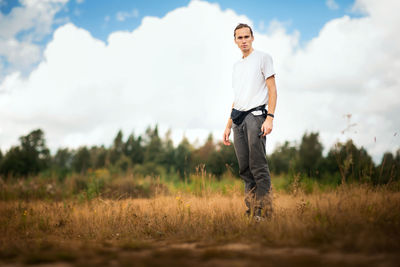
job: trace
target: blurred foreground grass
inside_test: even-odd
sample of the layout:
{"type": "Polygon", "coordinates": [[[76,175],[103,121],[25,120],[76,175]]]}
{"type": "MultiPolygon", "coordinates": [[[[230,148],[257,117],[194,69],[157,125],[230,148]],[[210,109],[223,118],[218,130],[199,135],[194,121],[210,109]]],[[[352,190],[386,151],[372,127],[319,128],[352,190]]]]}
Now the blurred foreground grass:
{"type": "Polygon", "coordinates": [[[109,264],[146,266],[151,265],[231,265],[235,262],[242,266],[254,265],[287,266],[333,265],[353,266],[380,265],[395,266],[399,260],[400,242],[400,193],[388,186],[374,187],[367,185],[354,184],[326,187],[295,178],[291,183],[283,177],[273,179],[274,189],[274,214],[271,220],[258,223],[244,216],[243,185],[241,181],[229,176],[219,180],[203,174],[192,176],[187,181],[145,177],[136,180],[132,177],[111,177],[106,173],[89,174],[84,184],[79,176],[63,182],[64,187],[58,187],[58,182],[49,180],[36,188],[37,195],[30,195],[34,190],[22,190],[24,183],[18,187],[3,181],[0,206],[0,263],[16,263],[27,264],[63,262],[75,265],[104,265],[109,264]],[[131,198],[135,193],[138,198],[131,198]],[[56,183],[50,188],[51,182],[56,183]]]}

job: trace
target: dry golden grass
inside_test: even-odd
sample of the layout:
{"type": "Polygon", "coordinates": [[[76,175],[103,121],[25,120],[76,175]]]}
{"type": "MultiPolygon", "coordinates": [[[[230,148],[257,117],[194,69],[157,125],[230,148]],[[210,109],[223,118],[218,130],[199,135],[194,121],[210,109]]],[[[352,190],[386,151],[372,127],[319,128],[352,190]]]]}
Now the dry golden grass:
{"type": "Polygon", "coordinates": [[[400,193],[381,188],[357,185],[358,186],[342,186],[335,190],[305,195],[300,192],[296,194],[274,193],[274,214],[271,220],[256,223],[244,216],[243,194],[234,190],[229,197],[213,193],[200,197],[189,194],[177,194],[173,196],[160,195],[149,199],[108,200],[99,198],[81,203],[74,201],[57,202],[41,201],[30,202],[12,201],[0,203],[0,262],[42,263],[49,262],[67,262],[80,265],[112,264],[112,262],[123,265],[135,260],[139,265],[166,265],[171,263],[183,265],[197,263],[215,265],[232,265],[232,261],[239,262],[241,266],[273,258],[272,266],[321,264],[331,266],[338,264],[346,266],[375,263],[394,264],[399,259],[396,255],[400,250],[400,193]],[[347,255],[356,255],[348,261],[347,255]]]}

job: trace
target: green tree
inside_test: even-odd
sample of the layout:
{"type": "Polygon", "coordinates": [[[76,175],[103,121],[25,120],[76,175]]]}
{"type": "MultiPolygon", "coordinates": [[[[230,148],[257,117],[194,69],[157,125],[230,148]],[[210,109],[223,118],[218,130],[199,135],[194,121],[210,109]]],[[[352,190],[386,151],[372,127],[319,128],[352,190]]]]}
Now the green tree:
{"type": "Polygon", "coordinates": [[[361,147],[360,149],[355,146],[352,140],[349,140],[345,143],[338,143],[333,147],[329,153],[335,157],[342,179],[342,183],[349,181],[353,181],[368,182],[373,179],[375,171],[375,166],[371,158],[365,149],[361,147]]]}
{"type": "Polygon", "coordinates": [[[162,141],[162,146],[161,153],[159,159],[159,163],[164,166],[165,170],[169,173],[175,169],[174,167],[175,162],[174,158],[175,152],[175,150],[171,136],[171,130],[168,130],[163,140],[162,141]]]}
{"type": "Polygon", "coordinates": [[[340,175],[340,169],[339,167],[337,153],[338,153],[336,149],[333,146],[333,149],[332,147],[325,158],[324,157],[321,163],[320,168],[322,175],[322,176],[326,176],[327,174],[332,176],[333,175],[335,176],[340,175]]]}
{"type": "Polygon", "coordinates": [[[319,140],[319,133],[311,133],[309,134],[305,133],[302,138],[302,140],[298,152],[298,165],[299,171],[305,173],[310,177],[319,177],[319,167],[322,161],[322,155],[323,147],[319,140]]]}
{"type": "Polygon", "coordinates": [[[296,146],[292,146],[288,141],[284,141],[286,142],[282,145],[276,147],[271,155],[267,157],[268,163],[271,170],[273,172],[276,174],[287,173],[291,170],[294,170],[296,160],[298,153],[296,146]]]}
{"type": "Polygon", "coordinates": [[[56,153],[52,158],[51,162],[51,168],[55,173],[58,177],[60,181],[64,180],[69,172],[72,170],[73,153],[67,148],[59,148],[56,153]]]}
{"type": "Polygon", "coordinates": [[[175,163],[176,169],[178,172],[181,178],[183,178],[188,175],[190,174],[191,160],[191,153],[192,149],[191,145],[186,137],[184,137],[181,142],[176,149],[175,154],[175,163]]]}
{"type": "Polygon", "coordinates": [[[130,159],[133,164],[143,164],[144,152],[142,145],[142,137],[140,136],[139,135],[136,139],[133,133],[128,137],[128,138],[124,145],[124,154],[130,159]]]}
{"type": "Polygon", "coordinates": [[[123,171],[125,172],[131,167],[132,163],[130,159],[130,158],[123,154],[116,163],[115,165],[118,169],[123,171]]]}
{"type": "Polygon", "coordinates": [[[11,147],[9,151],[7,151],[1,163],[0,168],[0,173],[6,176],[12,175],[11,176],[15,175],[19,176],[21,175],[25,175],[29,172],[26,171],[26,165],[24,161],[24,156],[22,152],[21,151],[20,147],[11,147]]]}
{"type": "Polygon", "coordinates": [[[207,171],[212,172],[211,170],[211,166],[209,166],[211,155],[215,152],[216,148],[216,146],[214,143],[213,136],[210,132],[206,141],[203,145],[197,149],[193,151],[192,158],[193,169],[197,167],[202,164],[203,164],[207,165],[205,166],[207,171]]]}
{"type": "Polygon", "coordinates": [[[398,180],[399,174],[399,151],[398,149],[396,157],[390,152],[386,152],[383,156],[380,165],[377,166],[377,171],[375,177],[375,183],[385,184],[391,181],[393,181],[398,180]]]}
{"type": "Polygon", "coordinates": [[[400,181],[400,150],[399,148],[396,152],[395,161],[394,159],[395,165],[395,169],[394,180],[399,181],[400,181]]]}
{"type": "Polygon", "coordinates": [[[73,159],[72,165],[75,171],[78,172],[85,173],[91,166],[91,162],[90,153],[86,146],[82,146],[84,147],[80,147],[76,152],[73,159]]]}
{"type": "Polygon", "coordinates": [[[144,152],[144,162],[151,162],[160,163],[161,159],[162,149],[162,142],[160,136],[159,138],[158,130],[158,126],[156,125],[154,129],[151,129],[151,127],[148,127],[146,131],[145,138],[144,143],[145,141],[144,152]]]}
{"type": "Polygon", "coordinates": [[[216,150],[212,152],[208,160],[206,165],[211,172],[215,175],[219,177],[228,170],[234,174],[239,174],[239,169],[238,164],[235,152],[233,145],[229,146],[225,146],[222,142],[219,142],[216,147],[216,150]]]}
{"type": "Polygon", "coordinates": [[[91,147],[89,152],[90,154],[91,162],[91,166],[93,166],[93,168],[97,169],[106,167],[109,164],[107,154],[108,156],[108,151],[103,145],[99,147],[95,146],[91,147]]]}
{"type": "Polygon", "coordinates": [[[19,138],[20,142],[20,145],[16,147],[12,147],[6,154],[2,162],[0,172],[6,175],[11,174],[25,176],[32,174],[36,174],[45,169],[49,166],[50,162],[50,154],[49,150],[46,146],[46,144],[43,131],[40,128],[31,132],[27,135],[19,138]]]}
{"type": "Polygon", "coordinates": [[[120,158],[123,154],[124,146],[123,138],[123,134],[121,130],[119,130],[116,137],[114,138],[113,145],[110,151],[109,157],[110,163],[114,165],[120,158]]]}
{"type": "Polygon", "coordinates": [[[69,169],[72,167],[73,153],[67,148],[59,148],[54,156],[52,161],[54,166],[59,167],[57,168],[69,169]]]}

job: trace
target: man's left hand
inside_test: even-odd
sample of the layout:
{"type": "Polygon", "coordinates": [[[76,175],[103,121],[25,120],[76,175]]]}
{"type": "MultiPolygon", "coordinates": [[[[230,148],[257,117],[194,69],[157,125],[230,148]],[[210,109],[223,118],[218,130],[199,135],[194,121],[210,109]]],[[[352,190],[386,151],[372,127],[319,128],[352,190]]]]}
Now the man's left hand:
{"type": "Polygon", "coordinates": [[[269,116],[268,115],[261,127],[261,130],[263,133],[262,137],[266,136],[266,135],[271,133],[273,126],[273,118],[269,116]]]}

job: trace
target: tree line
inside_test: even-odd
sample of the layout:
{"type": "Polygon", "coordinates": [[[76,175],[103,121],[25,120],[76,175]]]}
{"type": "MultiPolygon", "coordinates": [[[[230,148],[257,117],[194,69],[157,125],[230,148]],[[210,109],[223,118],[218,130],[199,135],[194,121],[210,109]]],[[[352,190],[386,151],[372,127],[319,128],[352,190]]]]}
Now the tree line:
{"type": "Polygon", "coordinates": [[[380,163],[376,165],[364,147],[357,147],[350,138],[345,142],[338,142],[332,146],[326,156],[323,156],[323,147],[319,140],[319,133],[305,133],[303,136],[299,145],[291,145],[288,141],[277,147],[272,154],[268,156],[270,168],[277,174],[284,173],[299,174],[319,180],[326,179],[337,179],[339,184],[347,181],[370,182],[374,184],[386,184],[395,181],[400,181],[400,149],[397,150],[395,154],[388,152],[384,153],[380,163]]]}
{"type": "MultiPolygon", "coordinates": [[[[211,133],[202,146],[196,147],[184,137],[176,147],[173,144],[169,130],[163,138],[159,137],[158,126],[147,128],[144,134],[136,136],[132,133],[125,139],[122,130],[118,131],[111,146],[83,146],[77,149],[59,148],[53,156],[47,147],[44,133],[41,129],[37,129],[19,138],[20,144],[12,147],[4,154],[0,150],[0,175],[4,177],[25,177],[45,172],[50,172],[62,177],[74,172],[84,173],[91,169],[109,168],[115,172],[122,172],[131,171],[136,174],[157,176],[162,175],[177,175],[183,179],[192,173],[201,170],[219,177],[228,171],[238,177],[239,168],[233,146],[225,146],[220,142],[215,142],[211,133]]],[[[274,175],[300,175],[319,180],[326,179],[336,180],[338,183],[348,181],[371,182],[375,184],[382,184],[400,180],[400,149],[394,154],[386,151],[379,165],[375,165],[371,157],[363,147],[359,148],[350,140],[344,143],[337,143],[331,148],[326,156],[323,155],[323,147],[319,139],[319,133],[304,133],[299,145],[294,145],[287,141],[276,147],[272,154],[267,156],[270,169],[274,175]]]]}

